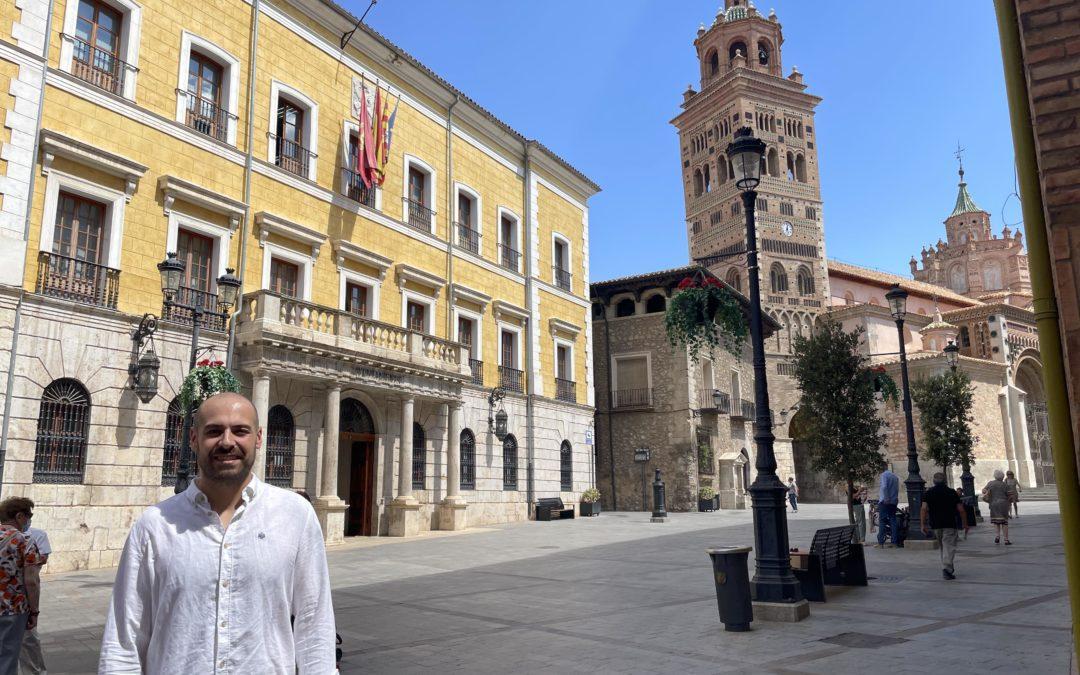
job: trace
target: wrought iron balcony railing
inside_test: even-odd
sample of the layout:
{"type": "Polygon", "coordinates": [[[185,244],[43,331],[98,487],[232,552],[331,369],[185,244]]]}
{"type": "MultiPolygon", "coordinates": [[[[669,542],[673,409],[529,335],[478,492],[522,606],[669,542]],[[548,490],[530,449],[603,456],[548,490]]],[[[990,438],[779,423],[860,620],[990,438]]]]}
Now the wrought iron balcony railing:
{"type": "Polygon", "coordinates": [[[556,399],[562,401],[576,403],[577,399],[576,394],[576,383],[573,381],[559,378],[555,378],[556,388],[556,399]]]}
{"type": "Polygon", "coordinates": [[[560,288],[567,291],[571,291],[571,273],[567,270],[561,268],[557,266],[553,266],[553,273],[556,285],[560,288]]]}
{"type": "Polygon", "coordinates": [[[275,164],[280,167],[290,172],[305,178],[309,178],[309,171],[311,164],[311,160],[317,156],[304,146],[292,141],[267,133],[275,153],[275,164]]]}
{"type": "Polygon", "coordinates": [[[176,305],[184,305],[188,307],[200,307],[203,311],[200,320],[200,327],[205,329],[224,332],[225,328],[225,317],[220,311],[217,294],[182,286],[176,292],[175,303],[162,304],[162,319],[191,326],[193,311],[176,305]]]}
{"type": "Polygon", "coordinates": [[[499,365],[500,383],[500,387],[507,391],[518,393],[524,393],[524,372],[507,366],[503,366],[499,365]]]}
{"type": "Polygon", "coordinates": [[[347,167],[342,167],[342,190],[344,195],[349,198],[371,208],[376,208],[376,189],[374,185],[370,187],[366,186],[359,173],[347,167]]]}
{"type": "Polygon", "coordinates": [[[473,384],[482,385],[484,380],[483,375],[483,362],[475,359],[470,359],[469,363],[472,375],[472,379],[471,381],[473,384]]]}
{"type": "Polygon", "coordinates": [[[106,266],[53,253],[42,251],[39,255],[39,265],[35,292],[40,294],[86,304],[115,309],[117,304],[120,271],[106,266]]]}
{"type": "Polygon", "coordinates": [[[124,81],[127,71],[137,72],[137,68],[125,62],[115,55],[92,45],[72,35],[64,34],[63,37],[73,43],[71,71],[72,75],[106,91],[118,95],[123,95],[124,81]]]}
{"type": "Polygon", "coordinates": [[[433,233],[433,223],[435,212],[421,203],[404,196],[403,200],[407,208],[407,215],[406,224],[416,229],[429,233],[433,233]]]}
{"type": "Polygon", "coordinates": [[[230,113],[216,103],[202,98],[192,92],[178,89],[177,91],[186,96],[186,103],[185,124],[189,127],[194,129],[219,141],[227,142],[230,123],[237,120],[237,116],[230,113]]]}
{"type": "Polygon", "coordinates": [[[653,405],[651,388],[631,388],[612,391],[612,409],[651,407],[653,405]]]}
{"type": "Polygon", "coordinates": [[[461,223],[455,223],[455,227],[457,234],[457,245],[462,248],[474,254],[479,255],[481,234],[477,231],[472,229],[469,225],[461,223]]]}
{"type": "Polygon", "coordinates": [[[519,271],[520,252],[504,244],[498,244],[499,258],[499,262],[502,267],[515,271],[519,271]]]}

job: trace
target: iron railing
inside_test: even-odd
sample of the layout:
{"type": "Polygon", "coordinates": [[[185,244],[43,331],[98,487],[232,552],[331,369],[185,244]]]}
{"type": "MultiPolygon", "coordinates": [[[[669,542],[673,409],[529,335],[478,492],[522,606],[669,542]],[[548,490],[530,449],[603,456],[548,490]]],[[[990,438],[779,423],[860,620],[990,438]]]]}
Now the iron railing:
{"type": "Polygon", "coordinates": [[[407,209],[406,225],[407,224],[416,229],[429,233],[433,232],[433,219],[435,215],[435,211],[427,207],[423,204],[407,197],[402,197],[407,209]]]}
{"type": "Polygon", "coordinates": [[[483,361],[470,358],[469,362],[472,378],[471,383],[479,385],[483,385],[483,361]]]}
{"type": "Polygon", "coordinates": [[[740,410],[742,418],[752,420],[756,419],[756,406],[754,402],[744,399],[740,400],[740,410]]]}
{"type": "Polygon", "coordinates": [[[563,491],[571,491],[573,488],[573,463],[572,450],[565,441],[560,449],[560,489],[563,491]]]}
{"type": "Polygon", "coordinates": [[[503,443],[503,489],[509,491],[516,491],[518,488],[518,456],[516,440],[512,437],[508,437],[503,443]]]}
{"type": "Polygon", "coordinates": [[[500,383],[500,387],[508,391],[519,393],[523,393],[524,389],[523,382],[524,382],[523,371],[506,366],[499,365],[500,383]]]}
{"type": "Polygon", "coordinates": [[[612,409],[650,407],[653,405],[652,400],[652,388],[631,388],[612,391],[612,409]]]}
{"type": "Polygon", "coordinates": [[[475,490],[476,484],[475,475],[476,462],[475,439],[471,432],[462,434],[460,442],[460,488],[463,490],[475,490]]]}
{"type": "Polygon", "coordinates": [[[480,250],[480,242],[481,234],[477,231],[472,229],[469,225],[461,223],[455,223],[457,234],[457,245],[462,248],[474,254],[479,254],[480,250]]]}
{"type": "Polygon", "coordinates": [[[365,185],[359,173],[347,167],[342,167],[342,184],[343,194],[349,198],[371,208],[375,208],[376,204],[376,187],[373,185],[369,187],[365,185]]]}
{"type": "Polygon", "coordinates": [[[219,308],[217,294],[182,286],[177,289],[175,303],[163,303],[162,310],[162,319],[191,326],[193,311],[177,305],[185,305],[189,307],[200,307],[202,311],[200,322],[200,327],[205,329],[224,332],[226,318],[219,308]]]}
{"type": "Polygon", "coordinates": [[[560,288],[567,291],[571,291],[571,273],[567,270],[561,268],[557,266],[553,266],[553,273],[556,285],[560,288]]]}
{"type": "Polygon", "coordinates": [[[216,103],[200,97],[196,94],[185,90],[176,90],[187,97],[185,124],[189,127],[194,129],[219,141],[227,142],[230,122],[237,120],[237,116],[230,113],[216,103]]]}
{"type": "Polygon", "coordinates": [[[562,401],[576,403],[576,382],[567,379],[555,378],[556,388],[556,399],[562,401]]]}
{"type": "Polygon", "coordinates": [[[268,132],[268,137],[273,145],[276,165],[290,172],[308,179],[311,160],[318,156],[301,144],[280,137],[268,132]]]}
{"type": "Polygon", "coordinates": [[[93,85],[116,95],[123,95],[125,74],[128,70],[137,71],[137,69],[113,54],[92,45],[74,36],[66,34],[62,37],[71,41],[73,45],[72,54],[71,74],[93,85]]]}
{"type": "Polygon", "coordinates": [[[716,389],[702,389],[699,393],[699,408],[705,410],[714,410],[719,414],[730,414],[731,410],[731,399],[729,393],[716,389]]]}
{"type": "Polygon", "coordinates": [[[520,252],[504,244],[498,244],[499,258],[499,262],[502,267],[515,271],[519,271],[519,266],[520,252]]]}
{"type": "Polygon", "coordinates": [[[40,294],[86,304],[115,309],[117,304],[120,271],[98,264],[54,253],[42,251],[39,255],[39,266],[35,292],[40,294]]]}
{"type": "Polygon", "coordinates": [[[83,482],[89,431],[91,404],[86,389],[74,380],[62,379],[53,382],[42,394],[38,418],[32,480],[36,483],[78,484],[83,482]]]}

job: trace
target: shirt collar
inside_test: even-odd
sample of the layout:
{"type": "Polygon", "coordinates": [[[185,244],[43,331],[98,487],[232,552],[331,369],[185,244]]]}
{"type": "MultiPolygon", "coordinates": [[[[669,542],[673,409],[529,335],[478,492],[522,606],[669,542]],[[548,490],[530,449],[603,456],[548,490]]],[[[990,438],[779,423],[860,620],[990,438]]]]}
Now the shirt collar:
{"type": "MultiPolygon", "coordinates": [[[[197,482],[193,477],[184,493],[191,503],[204,508],[209,508],[209,502],[207,496],[197,487],[197,482]]],[[[250,503],[262,490],[263,482],[252,472],[251,479],[242,491],[242,500],[245,505],[250,503]]]]}

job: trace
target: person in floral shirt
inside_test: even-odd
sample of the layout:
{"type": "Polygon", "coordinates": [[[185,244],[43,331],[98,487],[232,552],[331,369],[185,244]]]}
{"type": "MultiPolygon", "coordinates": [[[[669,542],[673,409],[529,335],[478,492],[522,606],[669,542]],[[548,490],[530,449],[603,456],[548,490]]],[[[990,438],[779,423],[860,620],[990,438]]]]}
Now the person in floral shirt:
{"type": "Polygon", "coordinates": [[[40,579],[39,574],[42,561],[35,545],[24,533],[29,527],[33,512],[34,504],[29,498],[13,497],[0,501],[0,675],[16,675],[21,647],[25,631],[36,627],[39,613],[40,579]]]}

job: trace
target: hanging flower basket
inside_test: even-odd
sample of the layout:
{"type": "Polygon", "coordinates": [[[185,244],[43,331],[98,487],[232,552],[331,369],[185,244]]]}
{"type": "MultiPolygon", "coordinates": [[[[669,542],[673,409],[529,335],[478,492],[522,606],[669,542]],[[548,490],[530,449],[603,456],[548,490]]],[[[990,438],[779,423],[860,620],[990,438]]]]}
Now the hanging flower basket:
{"type": "Polygon", "coordinates": [[[900,400],[900,392],[894,380],[888,375],[884,366],[878,366],[871,369],[874,380],[874,391],[881,394],[884,401],[890,402],[894,408],[900,400]]]}
{"type": "Polygon", "coordinates": [[[748,331],[747,323],[737,299],[715,278],[700,273],[694,277],[687,277],[678,284],[678,291],[669,303],[666,311],[665,326],[669,340],[673,346],[684,345],[689,351],[692,360],[696,361],[700,351],[705,350],[711,355],[716,347],[723,345],[728,351],[737,357],[741,355],[748,331]]]}
{"type": "Polygon", "coordinates": [[[239,380],[227,369],[221,361],[202,360],[198,362],[197,366],[188,373],[182,384],[180,392],[180,401],[183,412],[187,414],[198,408],[201,403],[214,394],[225,392],[239,392],[241,387],[239,380]]]}

